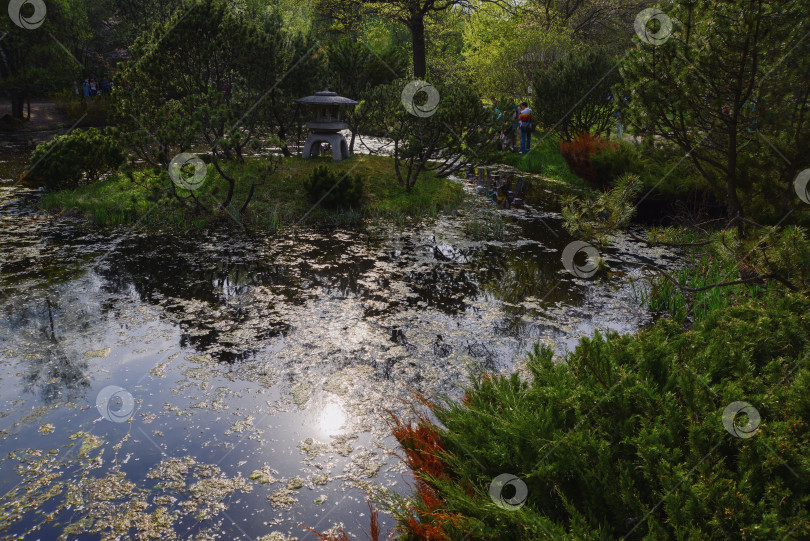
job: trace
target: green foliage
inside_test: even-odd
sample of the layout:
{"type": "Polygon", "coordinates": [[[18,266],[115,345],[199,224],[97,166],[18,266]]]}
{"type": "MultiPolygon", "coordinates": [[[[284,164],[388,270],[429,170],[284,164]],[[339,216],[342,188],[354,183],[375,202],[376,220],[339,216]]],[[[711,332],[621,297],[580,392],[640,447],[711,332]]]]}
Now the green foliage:
{"type": "MultiPolygon", "coordinates": [[[[451,402],[433,407],[438,427],[422,420],[438,436],[436,476],[417,471],[423,485],[413,508],[419,511],[420,522],[402,518],[403,539],[424,539],[414,532],[439,528],[444,539],[499,540],[532,539],[801,539],[810,536],[810,432],[810,319],[806,318],[810,303],[803,295],[789,295],[766,304],[751,302],[713,312],[687,333],[680,324],[664,319],[635,336],[611,334],[582,340],[574,351],[555,363],[549,349],[536,349],[527,362],[532,378],[527,382],[516,374],[478,377],[462,402],[451,402]],[[750,402],[759,412],[762,420],[752,438],[733,437],[723,424],[724,408],[737,401],[750,402]],[[490,496],[494,477],[513,473],[527,488],[525,503],[520,509],[499,507],[490,496]]],[[[400,440],[406,452],[420,442],[400,440]]],[[[736,426],[745,425],[745,415],[733,419],[736,426]]],[[[515,494],[504,487],[503,500],[515,494]]]]}
{"type": "Polygon", "coordinates": [[[373,87],[390,82],[407,71],[408,60],[403,51],[392,44],[380,51],[375,51],[367,44],[345,38],[328,44],[327,51],[328,65],[327,72],[331,80],[330,87],[340,94],[357,100],[362,93],[373,87]]]}
{"type": "Polygon", "coordinates": [[[599,148],[590,158],[596,170],[596,176],[600,185],[605,186],[611,185],[621,175],[628,173],[640,174],[646,170],[640,153],[636,145],[627,141],[611,141],[610,143],[599,148]]]}
{"type": "Polygon", "coordinates": [[[746,0],[693,1],[675,0],[666,14],[675,22],[673,33],[666,41],[655,46],[640,41],[621,65],[622,83],[616,87],[616,95],[621,96],[625,121],[645,136],[649,145],[667,143],[676,146],[680,157],[687,155],[717,196],[724,201],[731,217],[754,211],[776,221],[801,202],[785,197],[797,172],[807,165],[806,150],[810,135],[810,121],[806,112],[810,103],[810,55],[797,38],[806,34],[805,25],[796,22],[806,20],[807,4],[804,0],[750,2],[746,0]]]}
{"type": "Polygon", "coordinates": [[[594,49],[582,54],[572,54],[559,60],[555,64],[534,73],[533,80],[534,97],[532,103],[535,120],[544,129],[557,131],[564,140],[570,140],[574,135],[582,133],[607,133],[615,122],[615,106],[611,89],[618,81],[619,76],[615,67],[616,61],[601,49],[594,49]],[[587,92],[584,96],[583,89],[587,92]]]}
{"type": "MultiPolygon", "coordinates": [[[[22,28],[13,23],[8,10],[11,0],[0,2],[0,60],[0,97],[10,100],[12,117],[22,120],[24,104],[33,96],[49,93],[68,85],[81,67],[70,57],[79,53],[79,44],[88,37],[87,16],[83,0],[58,0],[48,1],[46,7],[47,14],[39,27],[27,29],[22,28]]],[[[31,1],[19,6],[24,17],[32,17],[35,13],[31,1]]]]}
{"type": "MultiPolygon", "coordinates": [[[[755,285],[742,285],[712,288],[691,294],[679,287],[667,278],[659,275],[653,282],[649,290],[642,293],[639,300],[655,313],[662,313],[673,320],[684,324],[703,321],[712,312],[732,306],[747,298],[757,297],[762,287],[755,285]]],[[[681,286],[700,288],[728,281],[739,276],[739,271],[733,263],[724,262],[712,257],[704,257],[699,259],[687,258],[685,266],[674,273],[674,277],[681,286]]]]}
{"type": "Polygon", "coordinates": [[[96,50],[103,50],[105,46],[119,47],[124,48],[130,46],[142,34],[171,18],[174,12],[183,6],[183,0],[94,0],[86,3],[93,29],[105,25],[105,32],[93,37],[96,50]],[[106,24],[110,17],[115,17],[117,24],[113,25],[106,24]]]}
{"type": "Polygon", "coordinates": [[[564,221],[563,225],[574,237],[587,241],[592,241],[599,246],[607,245],[609,235],[620,229],[626,228],[636,211],[636,201],[644,187],[638,176],[629,174],[620,178],[612,189],[599,193],[594,199],[588,199],[572,196],[568,196],[563,203],[562,216],[564,221]]]}
{"type": "Polygon", "coordinates": [[[311,203],[316,204],[328,209],[356,209],[361,207],[364,192],[364,178],[360,175],[345,174],[332,171],[328,166],[318,166],[304,182],[304,188],[311,203]]]}
{"type": "MultiPolygon", "coordinates": [[[[229,210],[214,208],[211,213],[201,215],[179,203],[171,192],[171,184],[147,170],[133,170],[129,174],[119,173],[97,183],[84,185],[72,190],[47,193],[40,199],[40,206],[45,210],[83,216],[96,225],[134,225],[158,229],[217,228],[238,216],[240,224],[263,231],[271,232],[296,224],[336,226],[357,225],[362,219],[383,220],[403,225],[457,209],[464,199],[464,191],[458,183],[426,173],[410,192],[398,185],[391,158],[357,154],[353,159],[329,164],[330,168],[338,174],[355,173],[365,178],[362,210],[328,210],[319,205],[315,208],[302,185],[318,165],[318,159],[303,160],[296,158],[282,159],[275,173],[269,176],[262,190],[257,191],[251,206],[241,214],[234,204],[229,210]]],[[[249,179],[263,177],[268,166],[266,158],[248,158],[243,162],[226,162],[221,165],[228,175],[237,179],[234,201],[244,201],[250,188],[249,179]]],[[[223,185],[213,170],[209,169],[209,177],[196,195],[204,200],[221,196],[223,185]]]]}
{"type": "Polygon", "coordinates": [[[376,50],[369,44],[345,38],[331,43],[327,48],[327,71],[331,81],[328,86],[339,94],[356,100],[361,103],[355,108],[345,108],[344,115],[353,134],[349,142],[350,153],[354,151],[355,140],[358,133],[374,133],[376,126],[370,121],[373,112],[365,101],[368,91],[377,86],[389,83],[402,74],[406,73],[408,66],[408,60],[403,50],[392,43],[386,43],[382,37],[378,37],[380,50],[376,50]]]}
{"type": "Polygon", "coordinates": [[[70,89],[63,89],[53,95],[53,99],[59,111],[73,122],[81,120],[81,125],[93,125],[97,126],[106,124],[108,111],[112,100],[110,96],[106,94],[92,98],[86,98],[78,96],[70,89]]]}
{"type": "Polygon", "coordinates": [[[478,89],[471,78],[468,67],[463,57],[463,49],[465,44],[464,29],[473,16],[470,12],[456,5],[445,11],[432,13],[426,18],[425,29],[428,39],[426,45],[426,51],[427,73],[431,80],[438,80],[448,84],[458,82],[466,84],[472,84],[478,89]]]}
{"type": "MultiPolygon", "coordinates": [[[[137,155],[151,165],[164,169],[174,156],[191,148],[192,144],[202,141],[209,146],[215,169],[229,184],[223,200],[213,200],[214,205],[228,208],[236,189],[236,179],[225,174],[221,161],[242,160],[246,151],[276,141],[285,150],[294,117],[293,99],[312,92],[320,73],[321,66],[311,37],[289,34],[283,30],[283,20],[277,11],[258,10],[253,13],[234,11],[222,0],[202,0],[190,3],[150,33],[142,35],[132,48],[133,57],[116,80],[114,120],[128,135],[128,143],[137,155]]],[[[174,192],[181,201],[198,209],[207,209],[207,204],[193,195],[174,192]]],[[[252,188],[241,207],[243,211],[254,193],[252,188]]],[[[250,183],[253,188],[260,186],[265,179],[259,178],[250,183]]]]}
{"type": "Polygon", "coordinates": [[[591,187],[603,189],[611,185],[616,178],[625,173],[639,173],[646,169],[643,164],[639,153],[634,144],[623,141],[611,141],[606,138],[598,136],[594,137],[587,132],[582,132],[569,141],[561,140],[559,144],[560,151],[571,172],[579,176],[591,187]]]}
{"type": "Polygon", "coordinates": [[[698,197],[709,192],[711,188],[695,167],[693,162],[680,155],[673,154],[672,149],[664,146],[655,148],[643,147],[637,149],[638,154],[643,154],[640,162],[642,178],[649,193],[647,200],[672,201],[698,197]]]}
{"type": "Polygon", "coordinates": [[[512,13],[500,5],[492,4],[482,4],[474,17],[471,17],[464,29],[464,61],[476,88],[485,98],[494,99],[505,96],[520,100],[528,97],[527,90],[532,84],[532,72],[547,68],[564,55],[577,50],[577,46],[567,33],[559,29],[523,19],[523,13],[512,13]]]}
{"type": "Polygon", "coordinates": [[[483,105],[478,95],[471,86],[458,83],[449,85],[424,83],[423,90],[414,94],[410,112],[403,100],[403,93],[412,82],[407,80],[397,80],[388,85],[381,85],[373,89],[367,97],[367,106],[371,111],[370,121],[384,128],[386,136],[393,141],[395,169],[401,185],[409,190],[413,187],[420,173],[427,169],[436,170],[439,176],[446,176],[458,169],[466,162],[473,159],[480,163],[494,159],[500,124],[491,110],[483,105]],[[425,106],[431,94],[439,98],[438,104],[428,112],[420,108],[425,106]]]}
{"type": "Polygon", "coordinates": [[[73,188],[83,183],[91,183],[97,181],[101,175],[114,171],[124,162],[125,157],[117,138],[109,132],[103,132],[95,128],[90,128],[85,131],[77,129],[68,134],[57,136],[47,142],[38,145],[31,156],[24,176],[33,182],[54,190],[73,188]]]}
{"type": "Polygon", "coordinates": [[[538,144],[533,144],[532,148],[529,153],[522,154],[506,152],[498,157],[497,161],[517,168],[521,171],[543,175],[548,178],[575,185],[582,185],[582,179],[571,172],[561,153],[559,143],[553,138],[549,137],[544,139],[538,144]]]}
{"type": "Polygon", "coordinates": [[[649,239],[654,243],[684,243],[684,266],[674,274],[674,278],[661,275],[652,281],[652,286],[641,298],[652,310],[665,313],[674,320],[683,323],[701,321],[716,309],[743,303],[750,299],[757,299],[762,302],[788,288],[804,292],[810,289],[810,242],[803,228],[791,226],[784,228],[767,228],[764,233],[757,232],[752,240],[741,239],[736,229],[726,230],[714,233],[704,242],[702,236],[684,235],[682,230],[653,231],[649,239]],[[747,281],[739,284],[731,283],[741,280],[747,281]],[[718,284],[728,284],[718,287],[710,287],[718,284]]]}

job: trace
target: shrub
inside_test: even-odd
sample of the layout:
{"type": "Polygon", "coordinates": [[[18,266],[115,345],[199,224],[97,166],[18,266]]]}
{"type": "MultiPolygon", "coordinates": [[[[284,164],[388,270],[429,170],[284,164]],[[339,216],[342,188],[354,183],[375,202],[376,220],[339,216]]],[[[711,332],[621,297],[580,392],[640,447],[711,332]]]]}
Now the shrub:
{"type": "Polygon", "coordinates": [[[810,290],[810,241],[804,228],[795,226],[768,228],[764,234],[758,234],[751,240],[741,239],[736,229],[717,232],[706,238],[690,230],[654,230],[650,236],[653,243],[695,243],[681,249],[682,256],[687,263],[683,268],[672,273],[672,277],[682,286],[705,290],[687,292],[678,287],[667,277],[659,275],[652,282],[652,287],[641,296],[652,311],[663,312],[676,322],[687,324],[691,321],[701,321],[718,309],[739,304],[755,297],[761,302],[768,302],[768,297],[779,294],[781,285],[805,291],[810,290]],[[729,286],[708,288],[712,284],[748,279],[748,282],[729,286]],[[695,237],[673,240],[666,237],[686,237],[687,235],[695,237]]]}
{"type": "Polygon", "coordinates": [[[577,239],[594,242],[597,246],[602,247],[607,245],[611,235],[617,231],[626,228],[636,213],[636,202],[644,186],[637,175],[628,174],[617,180],[615,186],[601,193],[597,197],[588,199],[572,196],[567,197],[563,201],[562,215],[564,227],[577,239]]]}
{"type": "Polygon", "coordinates": [[[533,95],[533,107],[538,125],[557,130],[561,136],[567,139],[572,135],[583,132],[600,133],[607,132],[615,123],[615,106],[612,96],[612,86],[620,81],[618,70],[614,69],[616,62],[605,50],[591,49],[581,54],[574,52],[566,54],[555,63],[535,72],[532,79],[533,95]],[[584,88],[590,89],[584,96],[581,90],[584,88]]]}
{"type": "Polygon", "coordinates": [[[319,204],[326,209],[355,209],[361,206],[364,189],[364,179],[361,175],[337,174],[325,166],[318,166],[304,182],[304,187],[312,204],[319,204]]]}
{"type": "Polygon", "coordinates": [[[582,178],[589,186],[596,187],[602,187],[599,182],[596,167],[592,160],[593,155],[606,144],[606,140],[600,137],[596,137],[587,132],[582,132],[569,141],[560,140],[560,150],[571,172],[582,178]]]}
{"type": "Polygon", "coordinates": [[[596,169],[597,179],[600,185],[605,186],[612,184],[621,176],[627,173],[641,173],[641,157],[634,144],[626,141],[611,141],[600,148],[591,156],[591,160],[596,169]]]}
{"type": "Polygon", "coordinates": [[[369,121],[388,128],[387,137],[393,145],[393,155],[396,175],[400,184],[410,192],[421,173],[432,169],[437,176],[448,176],[465,162],[491,163],[495,157],[496,151],[494,143],[497,139],[501,121],[497,121],[490,108],[484,107],[473,86],[461,83],[428,85],[424,82],[415,85],[404,78],[387,85],[378,85],[365,96],[372,111],[369,121]],[[402,96],[406,96],[410,91],[413,95],[404,108],[402,96]],[[428,96],[438,99],[441,105],[434,101],[428,102],[428,96]]]}
{"type": "Polygon", "coordinates": [[[764,306],[758,301],[715,311],[687,333],[680,323],[664,319],[635,336],[613,334],[585,339],[561,362],[553,362],[551,349],[536,349],[529,359],[530,382],[514,374],[478,378],[462,402],[431,405],[436,421],[418,420],[420,428],[396,435],[415,468],[422,485],[411,507],[399,516],[404,539],[458,539],[470,532],[469,540],[560,539],[807,539],[810,534],[810,490],[806,481],[810,473],[810,364],[805,362],[810,349],[810,302],[801,294],[790,294],[764,306]],[[753,433],[746,426],[746,410],[731,418],[724,413],[733,402],[748,402],[762,415],[753,433]],[[499,486],[492,481],[505,472],[518,478],[511,486],[499,486]],[[419,536],[428,527],[442,530],[438,537],[419,536]],[[430,453],[441,461],[424,468],[430,453]]]}
{"type": "Polygon", "coordinates": [[[83,183],[96,182],[102,174],[115,170],[124,162],[125,156],[115,137],[110,132],[102,132],[94,127],[84,131],[78,129],[68,134],[55,137],[51,140],[37,146],[30,158],[24,176],[36,184],[42,185],[49,189],[59,189],[74,188],[83,183]]]}
{"type": "Polygon", "coordinates": [[[571,172],[579,176],[591,187],[604,189],[611,185],[617,178],[626,173],[639,172],[642,168],[640,155],[631,143],[611,141],[599,136],[594,136],[587,132],[582,132],[570,141],[560,141],[560,150],[571,172]]]}

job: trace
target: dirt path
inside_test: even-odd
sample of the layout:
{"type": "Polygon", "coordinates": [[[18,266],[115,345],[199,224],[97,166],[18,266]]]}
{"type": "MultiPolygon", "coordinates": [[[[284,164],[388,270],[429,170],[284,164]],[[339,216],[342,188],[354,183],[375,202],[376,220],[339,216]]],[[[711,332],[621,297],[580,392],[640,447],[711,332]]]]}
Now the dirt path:
{"type": "MultiPolygon", "coordinates": [[[[54,102],[44,101],[31,103],[31,119],[26,121],[24,127],[14,130],[15,133],[55,130],[72,125],[69,118],[61,113],[54,102]]],[[[0,117],[11,112],[11,106],[9,102],[0,102],[0,117]]],[[[23,110],[27,115],[27,107],[23,110]]]]}

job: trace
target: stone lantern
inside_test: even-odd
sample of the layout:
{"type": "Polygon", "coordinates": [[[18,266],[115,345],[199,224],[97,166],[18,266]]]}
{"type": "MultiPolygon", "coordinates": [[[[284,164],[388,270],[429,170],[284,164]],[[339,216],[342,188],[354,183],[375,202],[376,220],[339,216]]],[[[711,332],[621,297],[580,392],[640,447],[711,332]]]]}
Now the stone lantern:
{"type": "Polygon", "coordinates": [[[349,128],[348,124],[342,120],[341,111],[342,106],[356,106],[358,102],[338,95],[326,89],[313,95],[295,100],[299,104],[311,106],[315,113],[314,120],[307,122],[306,126],[311,132],[305,143],[302,155],[304,159],[321,154],[321,143],[329,143],[331,147],[334,161],[339,161],[349,157],[349,151],[348,144],[344,136],[338,132],[349,128]]]}

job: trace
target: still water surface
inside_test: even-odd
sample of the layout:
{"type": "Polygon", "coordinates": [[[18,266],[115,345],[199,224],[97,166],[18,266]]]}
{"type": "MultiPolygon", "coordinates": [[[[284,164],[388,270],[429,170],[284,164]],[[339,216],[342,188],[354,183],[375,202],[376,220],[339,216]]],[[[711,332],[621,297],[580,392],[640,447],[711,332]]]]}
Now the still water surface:
{"type": "MultiPolygon", "coordinates": [[[[315,539],[303,526],[323,531],[338,523],[360,538],[369,527],[365,493],[380,487],[408,495],[409,472],[391,452],[396,446],[385,422],[385,410],[407,413],[406,400],[414,389],[431,396],[459,397],[475,371],[519,371],[534,343],[548,344],[561,354],[595,331],[635,332],[652,319],[636,302],[631,283],[641,274],[623,260],[674,261],[671,255],[619,238],[607,255],[614,271],[606,281],[580,280],[564,271],[559,257],[569,241],[548,192],[535,191],[533,210],[501,214],[506,224],[502,239],[471,239],[469,224],[476,207],[404,230],[380,225],[354,230],[295,230],[272,236],[224,230],[207,233],[168,234],[124,229],[96,230],[75,220],[50,218],[35,210],[38,193],[0,183],[0,529],[3,539],[98,539],[158,537],[184,539],[315,539]]],[[[393,528],[393,519],[383,514],[384,528],[393,528]]]]}

